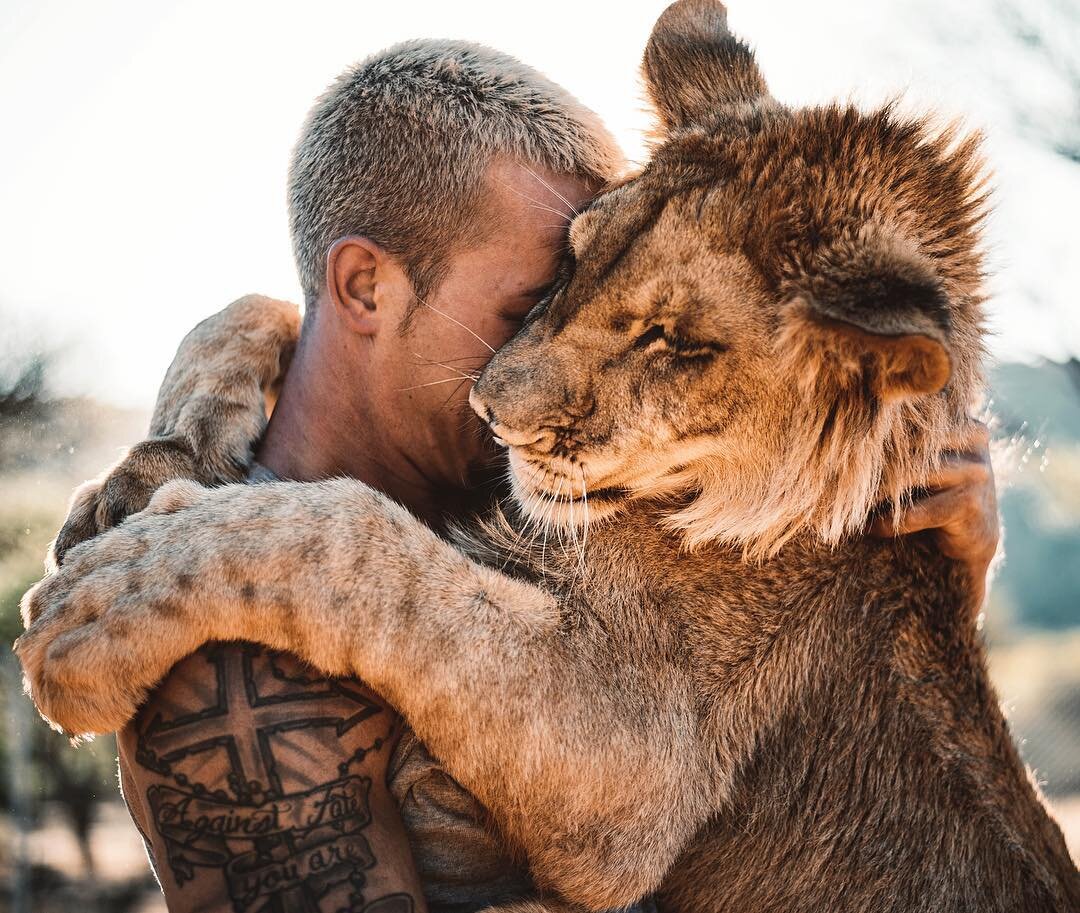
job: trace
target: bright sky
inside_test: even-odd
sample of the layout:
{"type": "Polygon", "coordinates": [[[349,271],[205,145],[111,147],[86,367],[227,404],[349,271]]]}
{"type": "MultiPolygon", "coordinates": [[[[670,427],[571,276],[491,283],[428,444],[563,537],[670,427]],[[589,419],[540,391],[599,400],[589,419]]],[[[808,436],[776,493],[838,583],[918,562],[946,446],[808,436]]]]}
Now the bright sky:
{"type": "MultiPolygon", "coordinates": [[[[463,37],[514,53],[565,85],[604,117],[632,156],[642,155],[640,132],[648,123],[635,73],[648,32],[665,3],[546,0],[542,3],[350,2],[311,0],[302,4],[207,0],[170,3],[135,0],[5,0],[0,11],[0,328],[0,358],[38,345],[60,353],[57,387],[129,404],[149,404],[178,340],[198,320],[247,291],[299,298],[288,238],[284,185],[289,154],[306,109],[346,65],[397,40],[414,37],[463,37]]],[[[792,104],[848,97],[871,103],[904,90],[909,107],[966,115],[970,124],[987,128],[999,192],[992,236],[997,272],[996,351],[1007,358],[1080,352],[1075,290],[1080,287],[1080,252],[1075,215],[1080,209],[1080,169],[1017,135],[1000,98],[1003,63],[1014,91],[1030,92],[1035,112],[1055,117],[1055,85],[1003,54],[1013,53],[987,21],[989,2],[730,0],[733,29],[753,43],[776,98],[792,104]]]]}

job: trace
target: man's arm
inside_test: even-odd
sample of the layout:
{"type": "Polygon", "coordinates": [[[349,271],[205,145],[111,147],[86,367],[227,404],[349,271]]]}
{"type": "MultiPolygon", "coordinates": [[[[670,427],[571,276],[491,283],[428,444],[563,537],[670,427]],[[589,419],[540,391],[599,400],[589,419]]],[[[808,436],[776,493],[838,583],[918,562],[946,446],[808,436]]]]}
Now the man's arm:
{"type": "MultiPolygon", "coordinates": [[[[208,647],[180,662],[151,694],[135,721],[118,733],[122,785],[129,809],[147,844],[170,909],[216,911],[264,908],[312,911],[349,909],[397,913],[426,908],[399,813],[386,788],[386,770],[399,722],[395,713],[361,682],[328,680],[313,674],[292,657],[236,644],[208,647]]],[[[251,294],[201,323],[184,338],[158,395],[149,435],[100,479],[77,490],[50,557],[60,565],[70,549],[144,508],[155,490],[170,479],[189,478],[213,484],[241,478],[265,422],[265,397],[274,395],[295,345],[300,319],[295,305],[251,294]]]]}
{"type": "Polygon", "coordinates": [[[123,795],[146,842],[170,910],[227,911],[273,909],[308,912],[349,910],[403,913],[426,909],[398,810],[386,789],[387,764],[401,725],[396,713],[359,682],[322,677],[293,657],[248,644],[220,643],[205,647],[177,664],[118,738],[123,795]]]}

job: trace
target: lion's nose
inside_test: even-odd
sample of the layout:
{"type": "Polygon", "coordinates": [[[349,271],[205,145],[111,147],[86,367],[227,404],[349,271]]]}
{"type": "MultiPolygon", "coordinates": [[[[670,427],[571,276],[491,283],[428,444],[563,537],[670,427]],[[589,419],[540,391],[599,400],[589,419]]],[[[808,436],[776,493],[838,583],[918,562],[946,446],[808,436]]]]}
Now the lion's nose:
{"type": "Polygon", "coordinates": [[[494,412],[477,391],[477,386],[475,383],[469,392],[469,403],[481,420],[490,425],[494,419],[494,412]]]}
{"type": "Polygon", "coordinates": [[[520,447],[535,446],[550,437],[550,432],[545,429],[522,431],[513,428],[501,422],[493,409],[477,392],[474,386],[470,394],[469,401],[471,406],[480,418],[485,421],[496,438],[497,442],[506,446],[516,446],[520,447]]]}

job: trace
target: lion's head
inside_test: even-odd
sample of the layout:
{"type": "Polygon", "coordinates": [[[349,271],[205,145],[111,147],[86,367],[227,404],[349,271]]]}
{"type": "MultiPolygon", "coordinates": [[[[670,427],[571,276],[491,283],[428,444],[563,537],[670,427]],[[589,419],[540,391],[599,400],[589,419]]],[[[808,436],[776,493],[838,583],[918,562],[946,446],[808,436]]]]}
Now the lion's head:
{"type": "Polygon", "coordinates": [[[768,554],[797,532],[812,530],[829,543],[861,528],[874,505],[920,483],[961,427],[980,385],[982,274],[979,230],[985,198],[976,141],[883,110],[867,113],[839,106],[792,110],[771,98],[749,49],[728,33],[723,5],[705,0],[681,0],[660,16],[645,52],[642,71],[659,119],[657,146],[644,172],[599,197],[573,221],[563,279],[512,340],[493,357],[473,391],[472,404],[509,450],[515,495],[529,513],[567,524],[591,517],[609,515],[633,497],[677,497],[669,521],[691,545],[713,540],[742,543],[751,553],[768,554]]]}

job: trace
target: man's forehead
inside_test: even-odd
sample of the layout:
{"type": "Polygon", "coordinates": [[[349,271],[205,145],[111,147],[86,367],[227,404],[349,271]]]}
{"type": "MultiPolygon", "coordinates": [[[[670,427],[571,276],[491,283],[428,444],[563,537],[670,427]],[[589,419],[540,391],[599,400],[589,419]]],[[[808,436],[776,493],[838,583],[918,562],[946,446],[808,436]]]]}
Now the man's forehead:
{"type": "Polygon", "coordinates": [[[517,159],[498,157],[488,165],[485,175],[490,206],[503,218],[519,224],[537,225],[565,229],[572,217],[593,198],[597,190],[586,178],[577,175],[555,172],[541,165],[517,159]]]}

